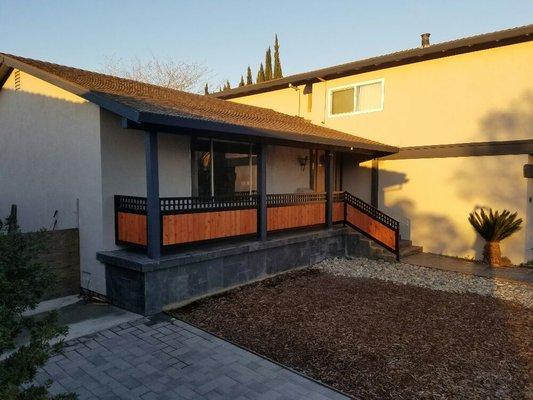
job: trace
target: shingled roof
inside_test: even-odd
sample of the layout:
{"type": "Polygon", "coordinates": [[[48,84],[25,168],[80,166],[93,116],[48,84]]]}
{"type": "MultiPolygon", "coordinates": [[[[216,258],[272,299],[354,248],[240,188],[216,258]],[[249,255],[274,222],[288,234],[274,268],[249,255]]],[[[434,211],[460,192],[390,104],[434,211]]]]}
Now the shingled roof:
{"type": "Polygon", "coordinates": [[[2,75],[7,76],[10,69],[15,68],[67,90],[119,115],[136,124],[198,129],[234,134],[269,138],[283,141],[312,143],[339,148],[362,150],[384,154],[398,152],[397,148],[346,133],[313,124],[299,117],[291,116],[268,109],[235,103],[228,101],[171,89],[103,74],[7,54],[0,53],[0,88],[2,84],[2,75]]]}

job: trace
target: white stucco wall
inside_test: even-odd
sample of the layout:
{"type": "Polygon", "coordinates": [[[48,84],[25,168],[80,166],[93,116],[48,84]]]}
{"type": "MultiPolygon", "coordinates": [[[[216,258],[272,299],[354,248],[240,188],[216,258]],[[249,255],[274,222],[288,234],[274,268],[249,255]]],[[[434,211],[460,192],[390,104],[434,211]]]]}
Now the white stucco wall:
{"type": "MultiPolygon", "coordinates": [[[[54,211],[58,210],[58,223],[56,229],[79,228],[80,242],[81,286],[105,295],[105,267],[95,259],[97,251],[114,249],[114,212],[113,195],[118,194],[145,196],[146,192],[144,146],[144,132],[122,129],[119,117],[59,88],[21,72],[21,90],[15,90],[13,73],[0,92],[0,188],[0,217],[6,217],[11,204],[17,204],[21,228],[25,231],[33,231],[43,228],[50,228],[54,211]]],[[[190,142],[189,137],[159,133],[160,192],[162,197],[173,196],[190,196],[191,190],[190,155],[190,142]]]]}
{"type": "Polygon", "coordinates": [[[100,277],[96,278],[92,273],[102,268],[95,258],[95,252],[101,248],[102,241],[101,210],[101,179],[99,107],[52,85],[24,73],[20,73],[21,89],[16,91],[13,72],[0,92],[0,216],[5,217],[12,203],[17,204],[20,224],[23,231],[33,231],[43,228],[50,228],[54,211],[58,211],[57,229],[75,228],[79,225],[81,249],[80,254],[83,285],[97,291],[105,290],[105,283],[100,277]],[[79,214],[76,208],[79,200],[79,214]]]}
{"type": "Polygon", "coordinates": [[[305,156],[309,157],[309,150],[304,148],[298,148],[282,146],[268,146],[267,153],[267,193],[273,194],[290,193],[296,193],[298,189],[305,190],[309,190],[310,186],[310,174],[309,170],[310,166],[308,161],[308,163],[303,171],[298,162],[298,156],[305,156]]]}

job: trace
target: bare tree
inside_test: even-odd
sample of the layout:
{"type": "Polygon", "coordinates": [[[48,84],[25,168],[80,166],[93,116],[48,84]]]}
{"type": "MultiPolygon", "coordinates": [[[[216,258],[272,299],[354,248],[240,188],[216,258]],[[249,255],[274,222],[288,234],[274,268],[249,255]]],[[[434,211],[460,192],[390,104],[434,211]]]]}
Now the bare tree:
{"type": "Polygon", "coordinates": [[[207,67],[200,63],[177,61],[169,59],[160,59],[153,56],[149,59],[145,61],[137,57],[125,60],[112,56],[105,57],[104,65],[101,71],[107,74],[161,86],[173,89],[198,93],[202,92],[204,83],[208,80],[210,71],[207,67]]]}

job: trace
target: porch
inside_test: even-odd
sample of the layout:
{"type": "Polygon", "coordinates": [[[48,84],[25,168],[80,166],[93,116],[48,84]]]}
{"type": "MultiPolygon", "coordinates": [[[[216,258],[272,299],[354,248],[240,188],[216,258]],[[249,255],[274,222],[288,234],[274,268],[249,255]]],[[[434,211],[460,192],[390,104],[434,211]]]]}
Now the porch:
{"type": "MultiPolygon", "coordinates": [[[[106,296],[114,304],[132,311],[148,315],[170,307],[271,275],[318,262],[327,257],[365,254],[362,248],[370,242],[363,242],[357,231],[399,258],[399,223],[395,220],[352,194],[342,190],[342,172],[340,160],[347,154],[357,160],[367,160],[382,154],[376,151],[324,145],[315,141],[311,143],[260,139],[248,136],[240,138],[214,136],[210,131],[195,136],[190,130],[190,181],[183,183],[182,189],[189,185],[192,196],[160,197],[159,131],[149,130],[144,133],[146,196],[113,193],[114,241],[119,250],[97,252],[97,259],[105,265],[106,296]],[[291,159],[277,172],[269,162],[283,148],[292,148],[291,159]],[[284,187],[295,192],[278,193],[284,187]],[[300,178],[296,184],[290,180],[300,178]]],[[[171,173],[167,167],[162,170],[163,180],[171,173]]],[[[166,185],[161,188],[168,193],[166,185]]]]}

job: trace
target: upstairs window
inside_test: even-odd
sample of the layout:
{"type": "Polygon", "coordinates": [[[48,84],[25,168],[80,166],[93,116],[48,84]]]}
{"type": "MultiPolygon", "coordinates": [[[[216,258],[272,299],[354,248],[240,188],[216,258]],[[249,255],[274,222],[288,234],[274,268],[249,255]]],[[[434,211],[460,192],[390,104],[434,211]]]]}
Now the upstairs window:
{"type": "Polygon", "coordinates": [[[383,108],[383,80],[376,80],[339,88],[334,88],[330,90],[330,116],[352,114],[376,111],[381,111],[383,108]]]}

